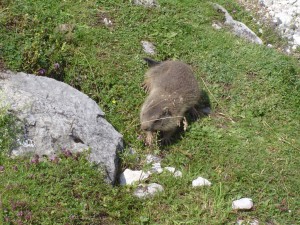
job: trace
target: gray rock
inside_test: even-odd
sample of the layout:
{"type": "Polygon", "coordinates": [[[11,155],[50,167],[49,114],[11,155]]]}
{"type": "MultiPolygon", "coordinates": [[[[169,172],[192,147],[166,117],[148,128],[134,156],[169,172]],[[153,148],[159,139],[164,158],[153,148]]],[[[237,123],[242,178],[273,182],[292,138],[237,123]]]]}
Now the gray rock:
{"type": "Polygon", "coordinates": [[[250,29],[243,23],[235,20],[232,17],[225,8],[220,5],[213,3],[214,7],[218,10],[222,11],[225,15],[225,24],[231,27],[233,33],[240,37],[241,37],[254,43],[261,44],[263,44],[262,40],[250,29]]]}
{"type": "Polygon", "coordinates": [[[145,41],[141,41],[141,42],[144,52],[151,55],[155,55],[155,47],[151,42],[145,41]]]}
{"type": "Polygon", "coordinates": [[[27,154],[50,155],[54,154],[62,149],[68,149],[75,152],[82,151],[86,149],[90,149],[89,160],[95,163],[104,169],[107,175],[107,181],[112,183],[115,181],[118,169],[118,151],[123,150],[123,144],[122,135],[117,132],[104,118],[104,114],[96,103],[86,95],[66,84],[50,78],[20,73],[15,74],[11,72],[0,72],[0,87],[1,97],[5,99],[1,102],[2,106],[8,107],[10,112],[18,119],[19,123],[23,128],[23,132],[18,141],[19,145],[11,151],[11,155],[15,156],[27,154]]]}

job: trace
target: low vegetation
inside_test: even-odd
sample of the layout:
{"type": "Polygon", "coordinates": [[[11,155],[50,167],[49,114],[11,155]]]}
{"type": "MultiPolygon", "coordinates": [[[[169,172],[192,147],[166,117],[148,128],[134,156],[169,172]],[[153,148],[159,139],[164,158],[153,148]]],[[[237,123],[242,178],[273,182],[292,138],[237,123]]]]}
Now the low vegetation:
{"type": "MultiPolygon", "coordinates": [[[[122,168],[143,168],[145,155],[149,153],[163,156],[163,165],[176,167],[184,173],[181,179],[164,174],[153,176],[147,181],[161,183],[165,191],[150,199],[140,200],[131,195],[135,187],[112,187],[104,183],[100,172],[86,161],[84,155],[73,155],[63,150],[59,158],[26,158],[9,159],[6,154],[12,146],[12,120],[3,108],[0,119],[0,224],[233,224],[239,219],[246,221],[258,220],[263,224],[296,224],[300,222],[300,183],[299,179],[300,157],[300,123],[300,98],[299,61],[267,47],[252,44],[238,38],[225,29],[215,30],[211,23],[223,20],[223,15],[214,10],[209,1],[185,0],[160,0],[160,8],[147,8],[132,5],[130,1],[92,0],[83,1],[37,0],[1,0],[0,5],[0,64],[1,68],[47,76],[66,82],[94,99],[105,112],[108,120],[123,135],[127,148],[122,154],[122,168]],[[139,109],[146,95],[140,87],[146,67],[142,60],[145,55],[140,43],[143,39],[155,43],[157,54],[153,57],[158,60],[179,59],[191,65],[201,86],[210,99],[212,112],[209,116],[189,124],[188,128],[171,146],[150,148],[145,146],[140,138],[139,109]],[[254,209],[246,212],[236,212],[231,209],[231,201],[242,197],[251,197],[254,202],[254,209]],[[212,187],[192,188],[191,181],[200,175],[212,181],[212,187]],[[104,17],[112,20],[112,25],[106,26],[103,21],[104,17]],[[137,151],[135,155],[129,154],[131,148],[137,151]]],[[[238,20],[246,22],[255,31],[260,28],[253,21],[250,14],[233,1],[217,0],[238,20]]],[[[276,45],[284,42],[270,29],[260,36],[265,43],[276,45]]]]}

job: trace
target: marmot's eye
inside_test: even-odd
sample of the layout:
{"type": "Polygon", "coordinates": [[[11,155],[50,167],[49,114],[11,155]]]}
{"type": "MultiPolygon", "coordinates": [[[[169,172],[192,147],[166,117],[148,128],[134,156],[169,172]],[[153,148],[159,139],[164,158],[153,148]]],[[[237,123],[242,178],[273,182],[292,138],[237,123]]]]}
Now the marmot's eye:
{"type": "Polygon", "coordinates": [[[157,119],[153,122],[156,124],[158,124],[160,121],[160,119],[157,119]]]}

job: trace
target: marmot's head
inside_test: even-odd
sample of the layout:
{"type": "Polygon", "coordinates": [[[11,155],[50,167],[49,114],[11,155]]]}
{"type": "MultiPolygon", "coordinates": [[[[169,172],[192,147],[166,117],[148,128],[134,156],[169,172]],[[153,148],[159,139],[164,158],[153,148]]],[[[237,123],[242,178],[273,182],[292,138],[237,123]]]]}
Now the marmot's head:
{"type": "Polygon", "coordinates": [[[150,104],[142,109],[140,116],[141,125],[141,129],[145,131],[149,131],[153,132],[158,131],[169,131],[175,129],[176,129],[177,125],[178,118],[174,118],[174,116],[169,108],[163,104],[150,104]]]}

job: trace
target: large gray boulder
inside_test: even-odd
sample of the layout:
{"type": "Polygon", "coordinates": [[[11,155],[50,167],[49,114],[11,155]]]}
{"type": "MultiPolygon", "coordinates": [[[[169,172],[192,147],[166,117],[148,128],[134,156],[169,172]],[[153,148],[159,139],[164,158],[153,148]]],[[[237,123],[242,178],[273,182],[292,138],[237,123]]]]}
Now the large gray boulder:
{"type": "Polygon", "coordinates": [[[218,3],[213,3],[214,8],[221,11],[225,16],[225,20],[224,24],[229,26],[234,34],[251,42],[262,45],[263,43],[261,39],[249,28],[243,23],[239,21],[234,20],[232,17],[225,8],[220,5],[216,4],[218,3]]]}
{"type": "Polygon", "coordinates": [[[66,84],[50,78],[26,74],[24,73],[0,72],[0,93],[2,106],[7,107],[9,111],[19,122],[23,129],[23,132],[18,140],[18,146],[11,150],[11,155],[15,156],[27,154],[52,155],[57,153],[63,149],[68,149],[74,152],[90,149],[89,160],[97,164],[104,169],[107,175],[107,179],[111,184],[116,180],[118,169],[118,151],[123,150],[123,142],[122,135],[117,132],[104,118],[104,113],[95,102],[86,95],[66,84]]]}

